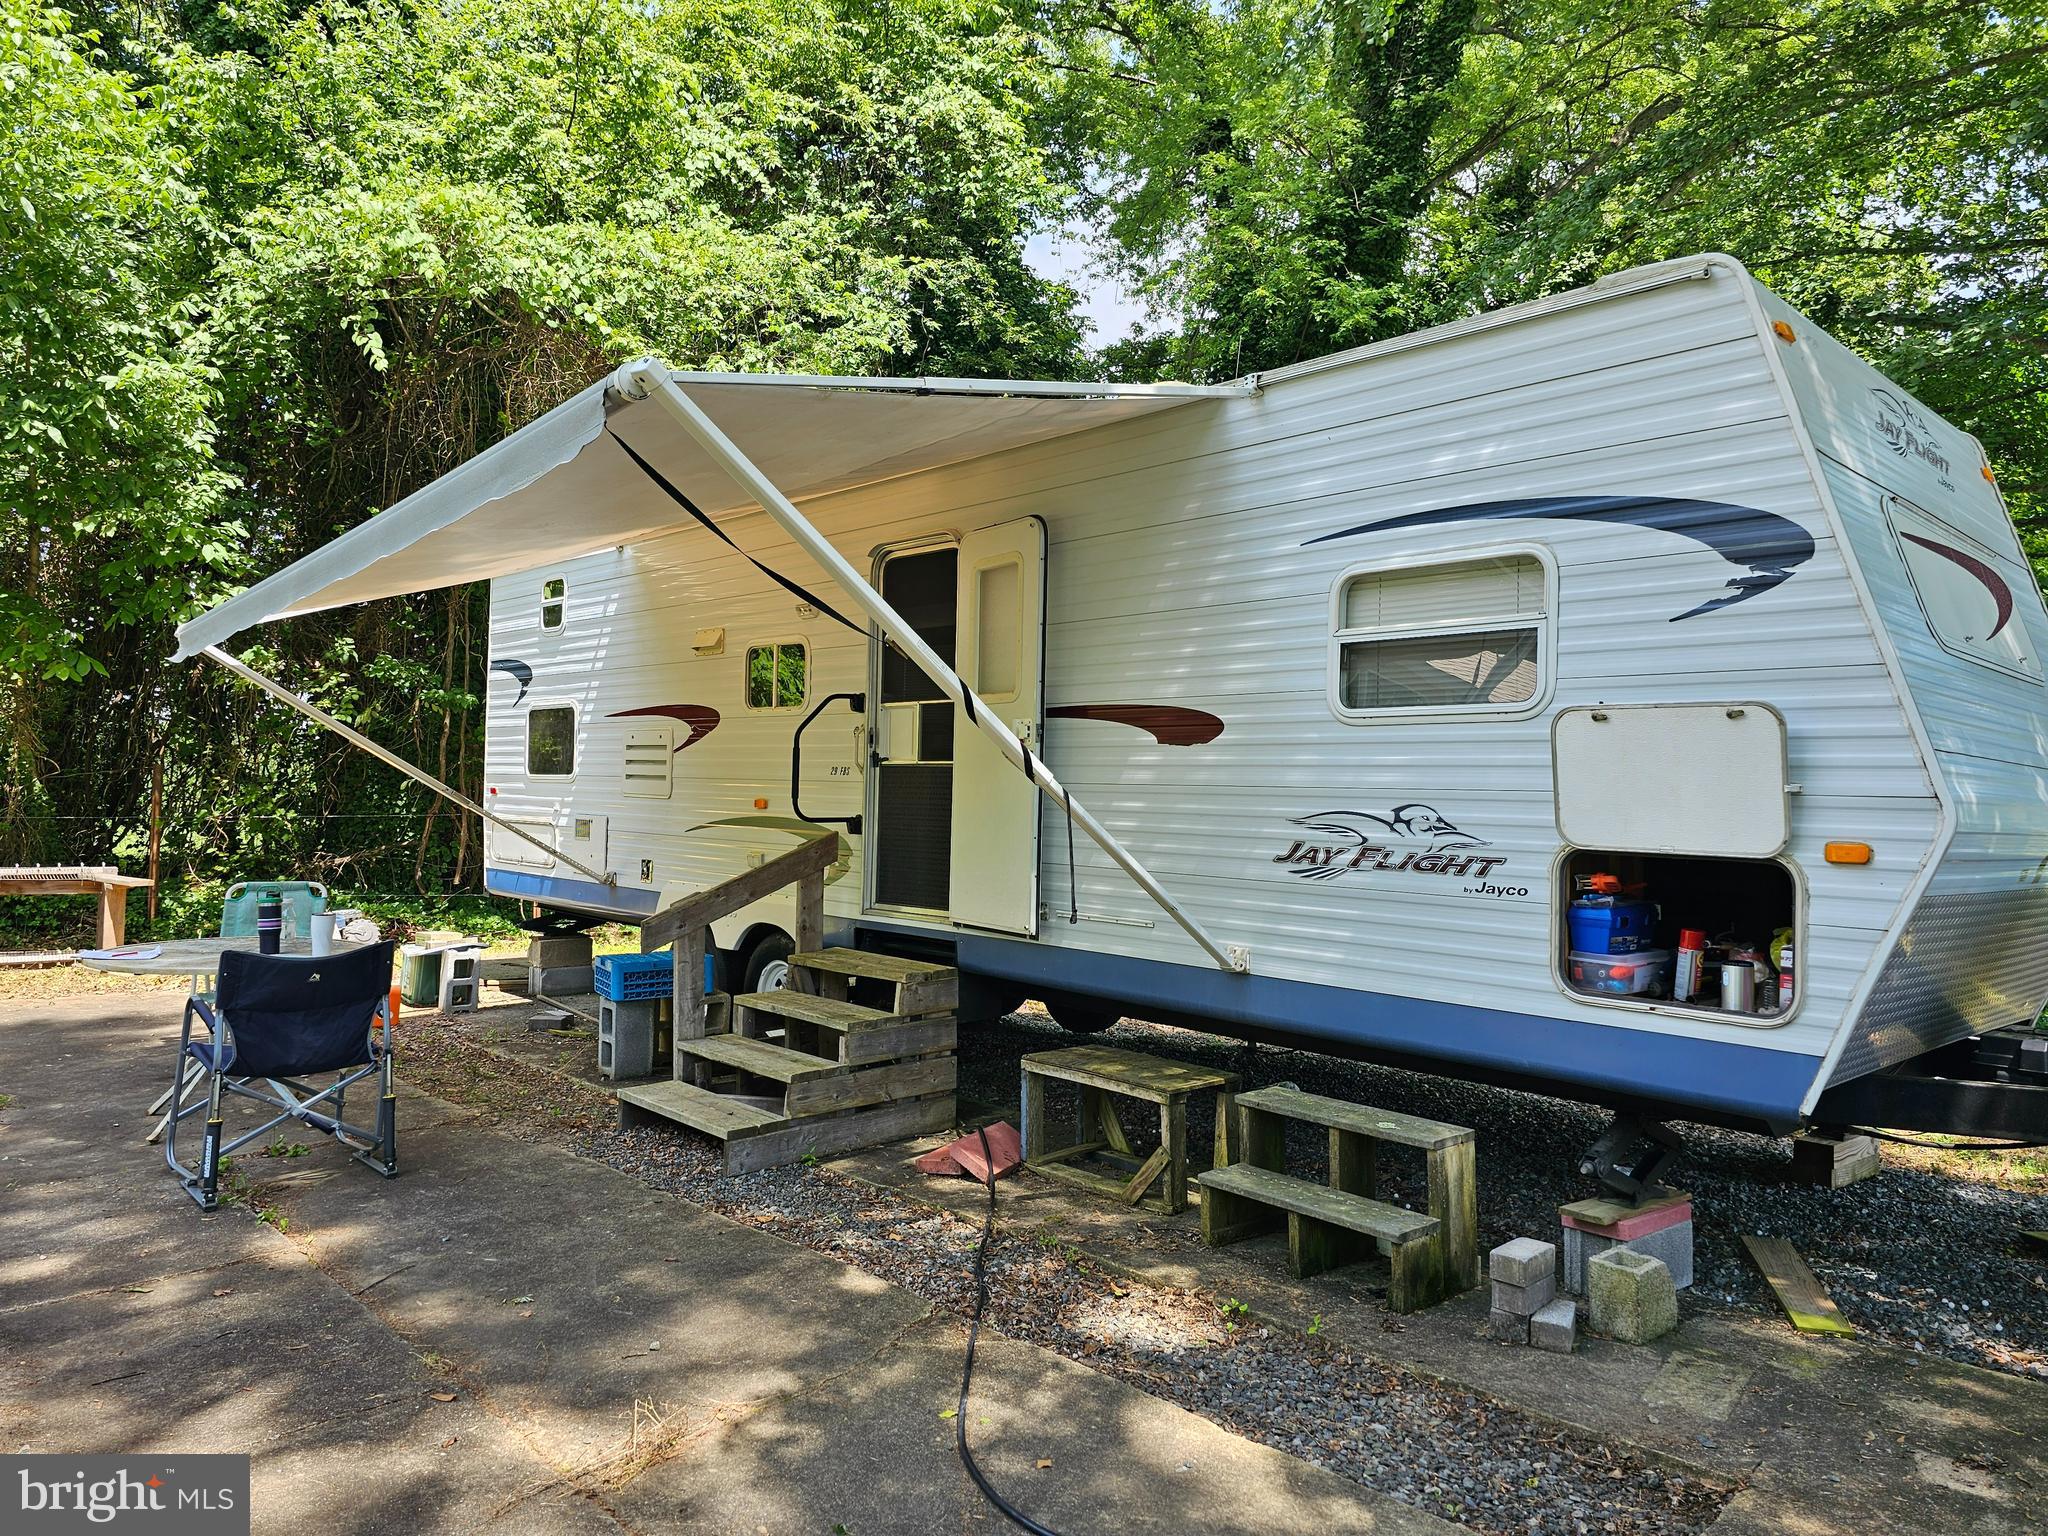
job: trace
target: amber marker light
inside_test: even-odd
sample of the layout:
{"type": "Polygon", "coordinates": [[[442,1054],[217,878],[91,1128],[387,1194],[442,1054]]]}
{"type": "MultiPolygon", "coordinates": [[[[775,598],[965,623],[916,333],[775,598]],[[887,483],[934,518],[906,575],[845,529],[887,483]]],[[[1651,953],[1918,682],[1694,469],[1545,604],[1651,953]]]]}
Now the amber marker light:
{"type": "Polygon", "coordinates": [[[1996,478],[1995,474],[1990,466],[1987,464],[1980,467],[1980,473],[1986,481],[1995,485],[1996,483],[1996,478]]]}
{"type": "Polygon", "coordinates": [[[1859,842],[1830,842],[1825,845],[1824,854],[1827,863],[1842,865],[1865,865],[1871,862],[1872,852],[1870,845],[1859,842]]]}
{"type": "Polygon", "coordinates": [[[765,798],[758,797],[753,800],[753,805],[756,810],[766,810],[769,805],[769,801],[765,798]]]}
{"type": "Polygon", "coordinates": [[[1796,342],[1796,333],[1791,324],[1782,320],[1773,322],[1772,329],[1774,333],[1780,340],[1789,344],[1796,342]]]}

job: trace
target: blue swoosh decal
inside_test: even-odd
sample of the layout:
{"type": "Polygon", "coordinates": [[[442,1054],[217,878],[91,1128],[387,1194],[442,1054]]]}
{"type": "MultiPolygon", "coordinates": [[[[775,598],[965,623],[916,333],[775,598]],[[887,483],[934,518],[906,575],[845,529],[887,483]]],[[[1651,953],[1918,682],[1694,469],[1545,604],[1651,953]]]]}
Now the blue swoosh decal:
{"type": "Polygon", "coordinates": [[[501,659],[490,663],[489,670],[493,672],[502,672],[512,677],[518,684],[518,691],[514,701],[515,706],[522,701],[532,681],[532,668],[522,660],[512,659],[501,659]]]}
{"type": "Polygon", "coordinates": [[[1491,519],[1554,519],[1638,526],[1677,534],[1708,548],[1733,565],[1748,567],[1747,573],[1730,578],[1726,592],[1673,617],[1672,623],[1736,604],[1780,586],[1815,553],[1813,537],[1803,526],[1785,517],[1741,505],[1663,497],[1586,496],[1546,497],[1486,502],[1407,515],[1353,527],[1307,541],[1306,546],[1363,534],[1491,519]]]}

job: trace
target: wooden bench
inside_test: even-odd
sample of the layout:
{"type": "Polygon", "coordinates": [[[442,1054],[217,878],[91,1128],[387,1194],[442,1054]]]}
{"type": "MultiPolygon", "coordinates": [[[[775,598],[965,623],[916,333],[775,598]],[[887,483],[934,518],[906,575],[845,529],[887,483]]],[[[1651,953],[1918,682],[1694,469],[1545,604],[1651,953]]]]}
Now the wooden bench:
{"type": "Polygon", "coordinates": [[[1441,1291],[1439,1219],[1246,1162],[1210,1170],[1198,1177],[1203,1191],[1203,1232],[1212,1247],[1270,1229],[1274,1210],[1286,1213],[1290,1266],[1303,1279],[1365,1256],[1363,1239],[1385,1245],[1392,1272],[1388,1303],[1397,1312],[1412,1312],[1438,1298],[1441,1291]]]}
{"type": "Polygon", "coordinates": [[[1202,1176],[1205,1239],[1217,1246],[1278,1227],[1283,1211],[1288,1217],[1291,1261],[1299,1274],[1311,1274],[1364,1255],[1344,1234],[1373,1237],[1396,1266],[1390,1303],[1398,1312],[1415,1310],[1479,1284],[1474,1134],[1467,1128],[1308,1093],[1285,1084],[1239,1094],[1235,1106],[1241,1162],[1202,1176]],[[1377,1185],[1376,1146],[1381,1142],[1417,1148],[1425,1155],[1428,1214],[1405,1212],[1374,1198],[1377,1185]],[[1285,1174],[1285,1135],[1288,1121],[1312,1123],[1328,1131],[1329,1188],[1285,1174]],[[1417,1220],[1431,1224],[1427,1233],[1412,1225],[1417,1220]]]}
{"type": "Polygon", "coordinates": [[[1028,1169],[1131,1205],[1140,1204],[1155,1183],[1161,1188],[1151,1202],[1168,1216],[1186,1210],[1189,1204],[1186,1158],[1186,1104],[1191,1093],[1216,1091],[1216,1162],[1231,1161],[1231,1100],[1239,1079],[1233,1074],[1106,1046],[1088,1045],[1024,1056],[1021,1064],[1022,1150],[1028,1169]],[[1159,1106],[1160,1144],[1147,1158],[1138,1158],[1118,1119],[1111,1096],[1133,1098],[1159,1106]],[[1054,1081],[1073,1083],[1082,1090],[1074,1141],[1060,1146],[1053,1141],[1047,1086],[1054,1081]],[[1093,1156],[1123,1168],[1118,1176],[1075,1166],[1076,1160],[1093,1156]]]}
{"type": "Polygon", "coordinates": [[[98,948],[117,948],[125,942],[125,909],[129,889],[148,889],[154,882],[143,878],[122,876],[114,866],[0,866],[0,896],[96,895],[99,899],[97,938],[98,948]]]}

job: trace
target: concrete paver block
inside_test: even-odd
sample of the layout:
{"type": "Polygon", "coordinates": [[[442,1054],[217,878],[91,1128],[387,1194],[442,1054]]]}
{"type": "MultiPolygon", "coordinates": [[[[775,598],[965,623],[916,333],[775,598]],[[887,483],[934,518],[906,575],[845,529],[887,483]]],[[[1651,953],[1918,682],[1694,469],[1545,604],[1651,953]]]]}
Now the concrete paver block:
{"type": "Polygon", "coordinates": [[[1530,1319],[1530,1343],[1537,1348],[1568,1355],[1573,1351],[1576,1341],[1577,1313],[1576,1304],[1568,1298],[1559,1298],[1538,1310],[1530,1319]]]}
{"type": "Polygon", "coordinates": [[[1556,1268],[1557,1246],[1534,1238],[1519,1238],[1494,1248],[1488,1256],[1488,1273],[1492,1280],[1516,1286],[1529,1286],[1548,1276],[1554,1276],[1556,1268]]]}
{"type": "Polygon", "coordinates": [[[1488,1328],[1492,1337],[1503,1343],[1527,1344],[1530,1337],[1530,1317],[1524,1314],[1494,1308],[1489,1311],[1488,1328]]]}
{"type": "Polygon", "coordinates": [[[1661,1259],[1628,1247],[1615,1247],[1589,1258],[1586,1267],[1591,1329],[1597,1332],[1631,1344],[1647,1343],[1676,1327],[1677,1320],[1676,1291],[1669,1268],[1661,1259]]]}
{"type": "Polygon", "coordinates": [[[1508,1311],[1524,1316],[1531,1316],[1554,1300],[1556,1293],[1556,1278],[1554,1274],[1545,1274],[1537,1281],[1524,1285],[1516,1285],[1497,1279],[1491,1281],[1491,1304],[1494,1309],[1508,1311]]]}

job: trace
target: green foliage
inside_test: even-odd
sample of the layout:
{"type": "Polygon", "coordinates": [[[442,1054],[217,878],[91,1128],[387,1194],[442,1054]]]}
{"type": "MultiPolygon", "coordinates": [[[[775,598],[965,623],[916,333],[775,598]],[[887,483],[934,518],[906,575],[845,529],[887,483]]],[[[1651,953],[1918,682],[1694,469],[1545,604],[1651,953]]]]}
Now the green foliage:
{"type": "Polygon", "coordinates": [[[1226,0],[1093,0],[1053,7],[1068,67],[1058,123],[1121,267],[1173,328],[1115,360],[1129,371],[1212,377],[1259,369],[1571,286],[1635,264],[1706,250],[1726,251],[1954,420],[1984,438],[2023,524],[2048,516],[2040,494],[2048,469],[2048,22],[2025,8],[1961,8],[1902,0],[1708,0],[1678,7],[1644,0],[1226,0]]]}
{"type": "MultiPolygon", "coordinates": [[[[0,88],[10,130],[0,143],[0,510],[0,714],[7,771],[0,860],[145,859],[158,792],[164,871],[173,883],[285,874],[383,890],[473,887],[480,875],[476,827],[415,786],[213,673],[166,666],[171,624],[404,497],[631,355],[653,352],[682,367],[833,372],[1071,373],[1081,360],[1071,292],[1030,272],[1022,245],[1066,195],[1030,119],[1049,72],[1033,37],[990,0],[900,0],[881,9],[819,0],[695,0],[657,8],[621,0],[255,1],[108,12],[105,44],[21,0],[0,0],[0,88]]],[[[308,618],[259,636],[249,659],[442,778],[480,794],[484,596],[464,590],[308,618]]]]}

